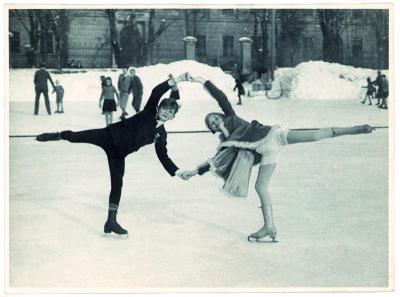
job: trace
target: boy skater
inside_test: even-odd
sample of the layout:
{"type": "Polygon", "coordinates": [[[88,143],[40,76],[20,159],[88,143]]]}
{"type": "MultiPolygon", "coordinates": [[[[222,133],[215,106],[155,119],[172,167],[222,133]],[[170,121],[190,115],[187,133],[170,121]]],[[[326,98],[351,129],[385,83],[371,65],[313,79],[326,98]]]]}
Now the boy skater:
{"type": "Polygon", "coordinates": [[[105,128],[88,130],[75,132],[69,130],[55,133],[46,133],[36,136],[38,141],[43,141],[65,140],[75,143],[86,143],[95,145],[103,149],[107,157],[111,181],[111,189],[109,197],[109,205],[108,216],[104,226],[104,232],[108,234],[112,232],[121,235],[127,235],[128,231],[119,225],[116,219],[118,207],[120,202],[123,182],[123,178],[125,171],[125,158],[130,154],[149,144],[154,143],[157,156],[166,171],[172,176],[177,176],[184,180],[187,179],[174,163],[169,157],[167,151],[167,133],[164,127],[164,123],[174,118],[179,109],[179,105],[176,101],[177,96],[176,91],[171,92],[171,98],[165,98],[161,100],[162,96],[176,84],[182,81],[188,80],[188,74],[184,73],[175,80],[169,79],[154,87],[150,96],[143,110],[139,113],[122,121],[112,124],[105,128]]]}

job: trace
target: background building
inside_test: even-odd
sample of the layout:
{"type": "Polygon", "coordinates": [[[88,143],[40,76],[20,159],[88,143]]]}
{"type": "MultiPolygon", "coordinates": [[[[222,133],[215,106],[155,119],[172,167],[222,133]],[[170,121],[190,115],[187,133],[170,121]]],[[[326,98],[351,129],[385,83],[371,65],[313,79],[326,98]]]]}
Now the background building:
{"type": "Polygon", "coordinates": [[[271,59],[275,60],[274,65],[281,67],[290,67],[304,61],[321,60],[368,68],[388,68],[388,10],[339,10],[279,9],[274,12],[270,9],[186,9],[102,10],[11,10],[9,16],[10,68],[31,67],[43,61],[50,67],[71,67],[98,68],[131,65],[140,66],[186,59],[183,38],[187,36],[196,36],[196,60],[228,70],[240,67],[241,53],[239,38],[248,37],[252,39],[252,62],[253,68],[262,70],[271,67],[271,59]],[[276,55],[272,56],[272,44],[276,49],[276,55]]]}

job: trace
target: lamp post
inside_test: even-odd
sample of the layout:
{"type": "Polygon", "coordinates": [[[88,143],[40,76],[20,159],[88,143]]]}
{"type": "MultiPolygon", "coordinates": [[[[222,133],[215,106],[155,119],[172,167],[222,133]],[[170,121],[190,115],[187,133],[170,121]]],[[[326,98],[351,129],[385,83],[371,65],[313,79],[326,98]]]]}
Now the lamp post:
{"type": "Polygon", "coordinates": [[[272,9],[272,13],[271,36],[271,79],[273,82],[274,78],[275,63],[276,57],[276,38],[275,34],[276,28],[275,30],[276,22],[276,18],[275,13],[276,15],[276,10],[274,9],[272,9]]]}

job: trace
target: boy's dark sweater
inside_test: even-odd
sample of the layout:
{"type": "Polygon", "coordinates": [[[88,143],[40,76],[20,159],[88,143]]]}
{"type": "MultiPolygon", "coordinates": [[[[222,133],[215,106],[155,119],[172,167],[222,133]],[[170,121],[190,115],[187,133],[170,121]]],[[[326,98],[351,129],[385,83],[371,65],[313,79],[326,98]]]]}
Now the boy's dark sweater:
{"type": "MultiPolygon", "coordinates": [[[[166,80],[154,88],[146,105],[142,111],[131,117],[108,126],[108,130],[111,135],[114,147],[116,148],[120,156],[124,157],[146,145],[150,144],[154,142],[156,153],[160,161],[168,173],[173,177],[178,168],[169,157],[167,151],[167,133],[163,125],[157,127],[157,121],[156,117],[158,104],[161,98],[171,87],[166,80]]],[[[174,97],[172,93],[170,97],[174,97]]]]}

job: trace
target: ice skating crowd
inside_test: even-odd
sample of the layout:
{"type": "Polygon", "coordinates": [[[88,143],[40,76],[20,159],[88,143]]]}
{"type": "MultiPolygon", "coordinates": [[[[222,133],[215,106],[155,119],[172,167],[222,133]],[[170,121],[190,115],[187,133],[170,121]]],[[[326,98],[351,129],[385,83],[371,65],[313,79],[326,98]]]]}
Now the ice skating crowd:
{"type": "Polygon", "coordinates": [[[387,109],[387,99],[389,95],[389,84],[385,74],[382,74],[381,71],[377,71],[377,76],[375,80],[373,81],[372,82],[370,77],[367,78],[367,86],[362,86],[367,89],[363,102],[362,100],[361,103],[365,105],[368,98],[368,105],[372,105],[372,103],[371,99],[376,98],[377,100],[377,104],[376,102],[377,107],[383,109],[387,109]]]}
{"type": "MultiPolygon", "coordinates": [[[[277,228],[274,220],[272,200],[269,190],[269,184],[277,165],[280,152],[285,146],[299,143],[312,142],[348,135],[369,134],[375,129],[367,124],[349,127],[326,127],[309,130],[285,129],[276,124],[271,126],[262,124],[263,119],[243,119],[235,110],[224,93],[218,86],[218,82],[186,71],[175,77],[171,75],[154,87],[146,103],[142,108],[143,85],[133,67],[124,67],[115,88],[110,77],[100,77],[101,89],[99,107],[106,120],[106,127],[81,131],[73,131],[69,130],[43,133],[36,137],[37,141],[44,142],[65,140],[72,143],[82,143],[91,144],[102,148],[107,157],[111,183],[107,218],[104,225],[104,234],[116,234],[121,237],[127,237],[128,231],[117,222],[117,215],[120,202],[125,171],[125,160],[128,155],[137,151],[142,147],[154,143],[157,157],[168,174],[186,181],[197,175],[201,176],[210,170],[224,180],[223,190],[232,196],[247,197],[251,171],[258,164],[258,171],[256,181],[254,186],[260,201],[263,224],[260,229],[248,236],[248,241],[260,241],[269,238],[276,242],[277,228]],[[204,122],[209,131],[217,135],[220,141],[216,154],[193,169],[181,170],[168,155],[167,144],[167,132],[164,127],[165,123],[173,119],[181,107],[179,89],[182,81],[201,85],[219,105],[220,109],[205,115],[204,122]],[[135,114],[129,117],[127,107],[130,94],[132,94],[132,104],[135,114]],[[113,122],[113,113],[117,111],[118,106],[121,110],[120,121],[113,122]]],[[[43,93],[48,114],[51,114],[47,83],[48,79],[52,85],[57,98],[57,113],[64,113],[63,100],[64,90],[59,81],[54,84],[48,71],[41,65],[34,78],[36,95],[34,114],[38,115],[39,97],[43,93]]],[[[374,94],[380,108],[387,109],[388,87],[387,78],[379,72],[375,81],[368,80],[367,91],[363,103],[368,99],[371,106],[374,94]],[[376,84],[378,91],[374,91],[376,84]]],[[[235,89],[238,93],[238,106],[243,103],[241,96],[245,95],[241,79],[236,79],[235,89]]]]}

